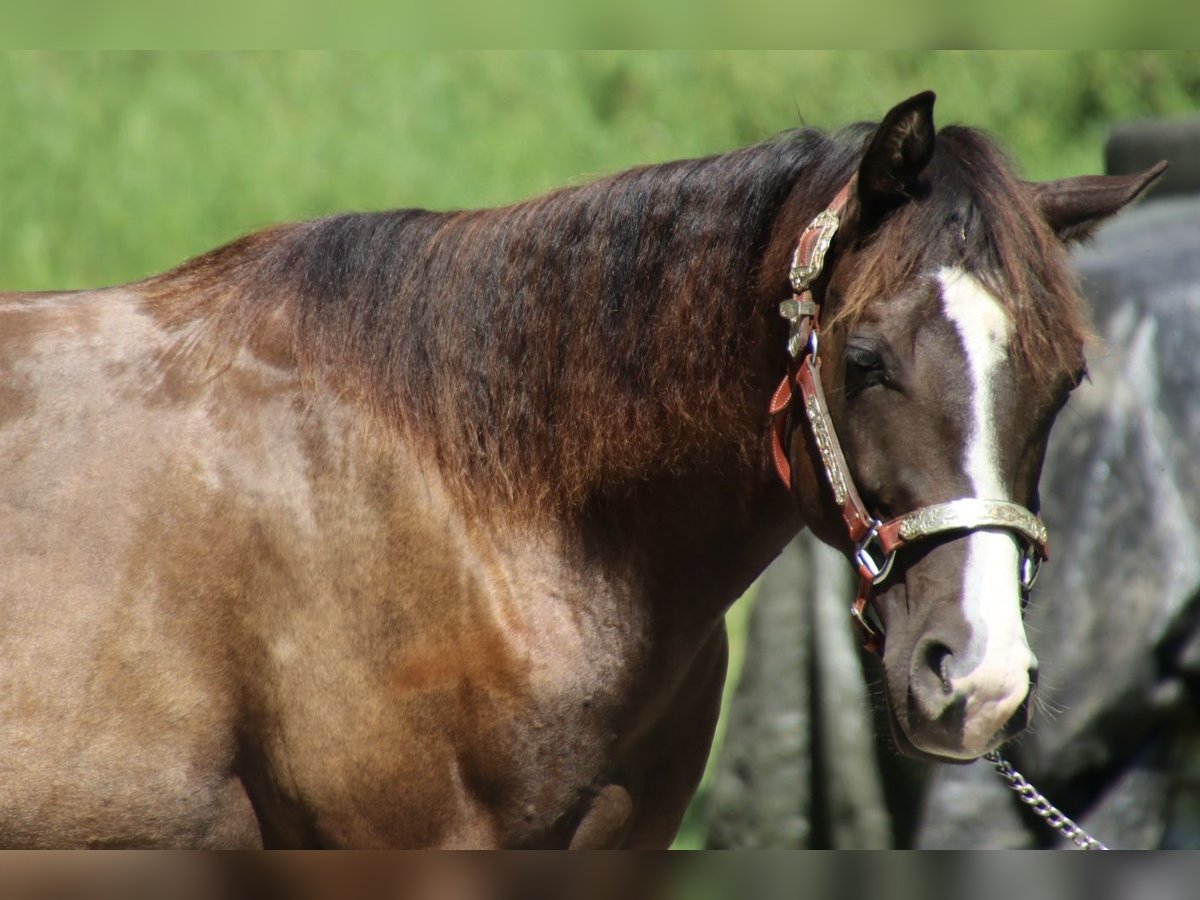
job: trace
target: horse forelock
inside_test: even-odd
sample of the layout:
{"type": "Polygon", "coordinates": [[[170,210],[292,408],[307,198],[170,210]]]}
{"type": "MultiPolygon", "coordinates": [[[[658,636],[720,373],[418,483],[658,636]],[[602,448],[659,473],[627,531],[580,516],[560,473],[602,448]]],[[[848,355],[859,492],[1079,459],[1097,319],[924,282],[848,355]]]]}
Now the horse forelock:
{"type": "Polygon", "coordinates": [[[847,287],[833,323],[848,327],[879,299],[893,295],[922,274],[932,274],[947,265],[972,273],[997,298],[1012,324],[1010,350],[1017,365],[1047,391],[1060,385],[1062,376],[1079,368],[1081,350],[1094,339],[1086,310],[1065,247],[1044,220],[1003,153],[982,132],[961,126],[949,126],[939,131],[934,157],[923,176],[919,195],[893,213],[870,240],[847,287]]]}
{"type": "Polygon", "coordinates": [[[192,330],[201,325],[220,348],[245,347],[285,320],[283,344],[302,372],[368,404],[379,417],[426,445],[452,490],[481,506],[579,508],[600,493],[629,489],[660,473],[683,472],[719,459],[758,460],[764,415],[760,395],[771,375],[752,356],[773,316],[760,296],[758,270],[784,203],[799,183],[812,187],[815,209],[852,171],[861,148],[805,129],[725,155],[642,167],[501,209],[441,213],[417,210],[345,215],[273,229],[207,254],[144,284],[169,321],[192,330]]]}

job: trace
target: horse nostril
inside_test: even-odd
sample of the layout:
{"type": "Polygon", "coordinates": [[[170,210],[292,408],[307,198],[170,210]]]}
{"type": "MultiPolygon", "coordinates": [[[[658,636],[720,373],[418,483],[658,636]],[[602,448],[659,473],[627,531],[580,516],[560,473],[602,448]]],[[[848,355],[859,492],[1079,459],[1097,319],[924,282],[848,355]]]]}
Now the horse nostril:
{"type": "Polygon", "coordinates": [[[1030,692],[1037,686],[1038,680],[1038,666],[1035,664],[1028,669],[1029,688],[1030,692]]]}
{"type": "Polygon", "coordinates": [[[948,694],[952,692],[951,682],[948,670],[952,652],[949,647],[938,641],[931,641],[925,646],[924,657],[927,667],[935,673],[940,681],[944,692],[948,694]]]}

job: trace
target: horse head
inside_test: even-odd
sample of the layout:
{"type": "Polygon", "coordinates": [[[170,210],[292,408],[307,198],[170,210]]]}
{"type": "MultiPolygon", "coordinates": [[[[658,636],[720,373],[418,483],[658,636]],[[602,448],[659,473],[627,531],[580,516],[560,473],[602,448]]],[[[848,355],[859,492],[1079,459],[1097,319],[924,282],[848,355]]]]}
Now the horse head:
{"type": "MultiPolygon", "coordinates": [[[[890,570],[869,588],[881,642],[888,705],[896,743],[907,754],[951,760],[974,760],[1027,726],[1039,668],[1021,622],[1036,545],[1039,479],[1052,423],[1085,373],[1086,315],[1074,285],[1065,248],[1142,193],[1161,173],[1163,165],[1136,176],[1076,178],[1037,184],[1021,182],[988,139],[966,128],[933,128],[933,93],[924,93],[896,106],[870,135],[845,200],[825,270],[812,286],[824,324],[820,336],[821,374],[831,427],[842,445],[846,471],[874,522],[898,521],[932,507],[942,516],[956,500],[975,511],[993,506],[1024,525],[1008,528],[999,516],[969,517],[962,527],[936,528],[896,552],[890,570]]],[[[794,428],[790,448],[793,468],[807,467],[795,490],[817,535],[855,554],[828,484],[812,492],[828,464],[811,427],[794,428]]]]}

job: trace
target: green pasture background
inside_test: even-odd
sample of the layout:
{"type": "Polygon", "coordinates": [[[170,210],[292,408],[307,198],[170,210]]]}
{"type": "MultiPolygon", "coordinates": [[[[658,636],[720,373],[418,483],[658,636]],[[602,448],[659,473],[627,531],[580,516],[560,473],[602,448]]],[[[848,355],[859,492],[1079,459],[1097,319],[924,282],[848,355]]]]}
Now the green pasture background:
{"type": "MultiPolygon", "coordinates": [[[[881,116],[893,103],[926,88],[938,91],[937,121],[964,122],[991,130],[1010,149],[1028,178],[1047,178],[1100,171],[1105,133],[1117,121],[1200,111],[1200,52],[984,52],[704,51],[603,52],[279,53],[9,53],[0,55],[0,288],[31,290],[86,287],[135,280],[265,224],[346,210],[414,206],[446,208],[501,204],[636,164],[717,152],[759,140],[799,124],[831,127],[881,116]]],[[[690,817],[680,844],[695,845],[703,838],[698,815],[690,817]]]]}
{"type": "Polygon", "coordinates": [[[1104,132],[1117,119],[1195,112],[1200,96],[1200,54],[1193,52],[611,52],[286,54],[12,53],[0,56],[0,284],[9,289],[76,287],[132,280],[263,224],[342,210],[417,205],[442,208],[503,203],[630,165],[715,152],[758,140],[800,123],[829,127],[880,115],[897,100],[930,86],[939,92],[938,121],[962,121],[990,129],[1008,145],[1031,178],[1099,170],[1104,132]]]}

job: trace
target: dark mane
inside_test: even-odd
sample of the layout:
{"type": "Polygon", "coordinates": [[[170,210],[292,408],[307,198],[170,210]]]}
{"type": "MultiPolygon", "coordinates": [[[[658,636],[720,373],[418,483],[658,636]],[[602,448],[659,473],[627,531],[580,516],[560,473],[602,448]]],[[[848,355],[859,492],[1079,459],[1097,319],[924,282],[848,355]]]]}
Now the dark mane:
{"type": "Polygon", "coordinates": [[[938,132],[933,160],[922,175],[923,193],[897,210],[870,246],[872,251],[855,274],[835,321],[848,325],[861,315],[873,297],[887,296],[928,268],[931,253],[961,260],[963,266],[976,274],[1003,304],[1013,321],[1017,363],[1047,388],[1057,378],[1080,367],[1079,350],[1093,338],[1086,310],[1064,245],[1045,222],[1029,194],[1014,175],[1010,162],[994,143],[977,130],[950,125],[938,132]]]}
{"type": "Polygon", "coordinates": [[[858,139],[843,143],[806,129],[724,155],[639,168],[503,209],[446,213],[415,210],[342,215],[251,235],[147,282],[151,296],[177,323],[205,320],[223,345],[242,345],[285,313],[290,351],[303,371],[364,399],[384,418],[429,444],[452,488],[491,501],[571,508],[598,492],[617,490],[657,472],[683,470],[704,462],[696,453],[754,455],[760,450],[762,374],[747,370],[748,350],[774,316],[760,301],[758,268],[782,205],[802,174],[819,208],[853,169],[860,152],[858,139]]]}
{"type": "MultiPolygon", "coordinates": [[[[834,139],[806,129],[724,155],[639,168],[502,209],[443,213],[415,210],[343,215],[261,231],[144,283],[151,297],[174,323],[201,322],[219,346],[241,347],[274,328],[304,376],[333,385],[427,445],[451,487],[463,498],[560,511],[665,472],[682,472],[718,458],[750,460],[762,455],[763,395],[784,364],[766,372],[752,354],[770,328],[782,328],[761,291],[759,268],[784,202],[799,185],[815,213],[855,169],[871,129],[861,125],[834,139]]],[[[959,232],[968,263],[1009,306],[1025,365],[1045,377],[1068,368],[1089,330],[1061,244],[1045,225],[1000,152],[977,131],[952,126],[939,132],[935,157],[925,173],[928,194],[896,211],[894,227],[882,228],[837,317],[844,322],[860,314],[865,303],[920,273],[931,242],[959,232]]]]}

